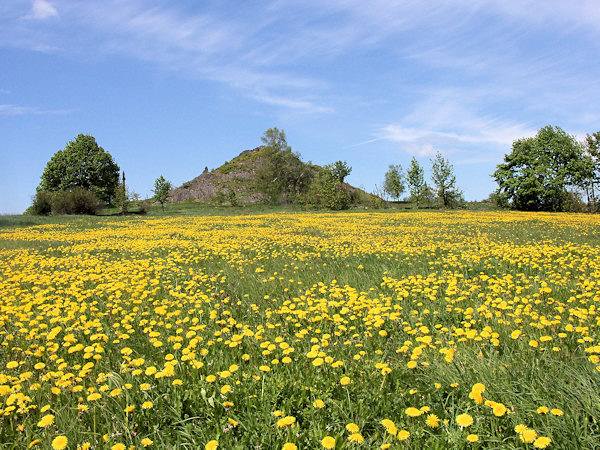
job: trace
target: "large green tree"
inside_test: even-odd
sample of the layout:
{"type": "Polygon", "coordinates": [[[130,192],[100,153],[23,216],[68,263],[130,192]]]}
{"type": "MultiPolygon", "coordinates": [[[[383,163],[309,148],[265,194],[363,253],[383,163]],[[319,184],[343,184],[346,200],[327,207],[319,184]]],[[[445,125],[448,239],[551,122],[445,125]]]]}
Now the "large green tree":
{"type": "Polygon", "coordinates": [[[112,156],[101,147],[99,147],[94,137],[89,135],[79,134],[74,140],[69,142],[64,149],[55,153],[45,167],[38,190],[47,191],[67,191],[75,187],[80,187],[91,191],[101,200],[107,203],[111,203],[119,181],[119,167],[113,160],[112,156]]]}
{"type": "Polygon", "coordinates": [[[574,190],[584,185],[589,176],[590,167],[589,160],[584,157],[583,146],[578,143],[574,136],[568,134],[559,127],[555,127],[548,125],[538,131],[534,137],[515,140],[512,145],[512,152],[504,156],[504,163],[498,165],[493,176],[499,187],[497,194],[515,208],[521,210],[562,211],[568,209],[574,190]]]}

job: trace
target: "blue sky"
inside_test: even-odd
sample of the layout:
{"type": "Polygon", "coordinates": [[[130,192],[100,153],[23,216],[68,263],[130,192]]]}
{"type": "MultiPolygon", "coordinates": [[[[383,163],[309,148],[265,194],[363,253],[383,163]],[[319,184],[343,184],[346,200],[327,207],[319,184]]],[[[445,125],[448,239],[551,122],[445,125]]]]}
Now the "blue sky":
{"type": "Polygon", "coordinates": [[[0,6],[0,213],[20,213],[28,206],[48,159],[79,133],[92,134],[125,171],[130,187],[143,196],[150,196],[154,180],[161,174],[178,186],[200,174],[206,165],[212,169],[247,149],[257,147],[265,130],[275,125],[286,132],[288,143],[307,160],[323,165],[342,158],[354,168],[347,181],[370,191],[382,182],[388,164],[407,166],[413,155],[429,170],[431,156],[439,149],[454,165],[458,183],[468,200],[483,199],[496,188],[490,176],[515,139],[531,135],[547,124],[556,125],[580,138],[600,128],[600,8],[597,1],[527,0],[520,1],[472,0],[385,1],[331,0],[215,1],[119,0],[4,0],[0,6]]]}

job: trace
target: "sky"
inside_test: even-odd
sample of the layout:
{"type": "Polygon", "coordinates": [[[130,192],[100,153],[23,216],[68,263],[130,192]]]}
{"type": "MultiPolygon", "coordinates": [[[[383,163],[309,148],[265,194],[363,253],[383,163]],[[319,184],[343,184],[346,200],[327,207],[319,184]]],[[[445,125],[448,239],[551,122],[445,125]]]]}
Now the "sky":
{"type": "Polygon", "coordinates": [[[343,159],[353,168],[347,182],[371,192],[381,184],[390,163],[407,167],[414,156],[430,175],[430,160],[438,151],[454,165],[457,183],[467,200],[482,200],[497,188],[491,175],[516,139],[532,136],[545,125],[559,126],[579,139],[600,129],[600,6],[596,0],[502,0],[430,0],[426,1],[300,0],[228,1],[156,0],[2,0],[0,4],[0,214],[21,213],[29,206],[47,161],[80,133],[91,134],[125,172],[129,187],[144,197],[151,197],[154,180],[161,175],[178,186],[238,155],[241,151],[257,147],[264,132],[274,126],[285,131],[288,144],[306,160],[320,165],[343,159]]]}

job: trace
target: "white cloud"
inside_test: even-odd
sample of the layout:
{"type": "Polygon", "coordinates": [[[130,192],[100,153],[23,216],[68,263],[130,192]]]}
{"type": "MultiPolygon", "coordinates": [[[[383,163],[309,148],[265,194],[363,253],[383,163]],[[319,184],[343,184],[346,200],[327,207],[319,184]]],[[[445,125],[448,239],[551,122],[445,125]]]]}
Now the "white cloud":
{"type": "Polygon", "coordinates": [[[43,20],[54,17],[58,17],[58,13],[56,9],[49,1],[45,0],[34,0],[32,6],[30,14],[27,17],[32,19],[43,20]]]}
{"type": "Polygon", "coordinates": [[[15,116],[28,114],[45,115],[57,115],[68,114],[77,111],[76,109],[68,109],[46,110],[42,109],[38,107],[34,107],[22,106],[10,104],[0,104],[0,115],[9,116],[15,116]]]}

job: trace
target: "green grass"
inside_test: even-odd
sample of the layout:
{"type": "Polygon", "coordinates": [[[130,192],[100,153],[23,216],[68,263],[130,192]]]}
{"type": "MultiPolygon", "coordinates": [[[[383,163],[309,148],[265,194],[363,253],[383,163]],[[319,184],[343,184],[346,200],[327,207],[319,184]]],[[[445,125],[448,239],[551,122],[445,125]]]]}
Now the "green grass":
{"type": "Polygon", "coordinates": [[[600,437],[600,363],[589,358],[599,338],[600,219],[584,215],[469,212],[351,211],[343,213],[298,211],[281,207],[214,207],[189,203],[152,207],[147,215],[91,217],[6,217],[0,229],[0,387],[0,404],[0,445],[22,449],[38,438],[40,448],[50,448],[55,436],[68,436],[70,448],[88,442],[96,448],[109,448],[119,443],[141,447],[143,438],[152,439],[155,448],[201,448],[215,438],[222,448],[278,448],[290,441],[302,448],[319,448],[325,435],[335,437],[338,448],[354,448],[345,426],[356,422],[365,441],[360,448],[378,448],[386,442],[397,448],[535,448],[522,442],[514,428],[521,423],[552,440],[551,448],[594,448],[600,437]],[[484,399],[505,405],[509,412],[496,417],[490,407],[468,398],[475,383],[485,384],[484,399]],[[29,411],[7,411],[10,394],[28,395],[29,411]],[[386,418],[411,434],[405,442],[395,439],[380,422],[386,418]],[[278,427],[276,412],[295,417],[295,427],[278,427]],[[474,424],[462,430],[455,417],[468,412],[474,424]],[[426,407],[430,410],[417,418],[406,415],[407,407],[426,407]],[[442,420],[436,429],[424,424],[428,414],[435,414],[442,420]],[[54,414],[54,423],[43,429],[36,424],[46,414],[54,414]],[[537,413],[541,406],[561,409],[563,415],[537,413]],[[246,330],[250,332],[234,348],[227,344],[246,330]],[[90,391],[102,392],[99,400],[89,400],[90,391]],[[467,443],[468,434],[477,434],[479,443],[467,443]],[[88,374],[80,371],[87,362],[95,363],[88,374]],[[227,377],[221,374],[234,364],[239,367],[227,377]],[[323,410],[312,406],[318,398],[325,402],[323,410]],[[167,371],[170,359],[176,360],[172,374],[167,371]],[[312,364],[322,351],[323,364],[312,364]],[[341,385],[341,377],[350,377],[351,384],[341,385]],[[141,407],[147,400],[154,404],[149,410],[141,407]],[[150,367],[165,375],[156,379],[150,367]],[[294,349],[287,356],[283,342],[294,349]]]}

